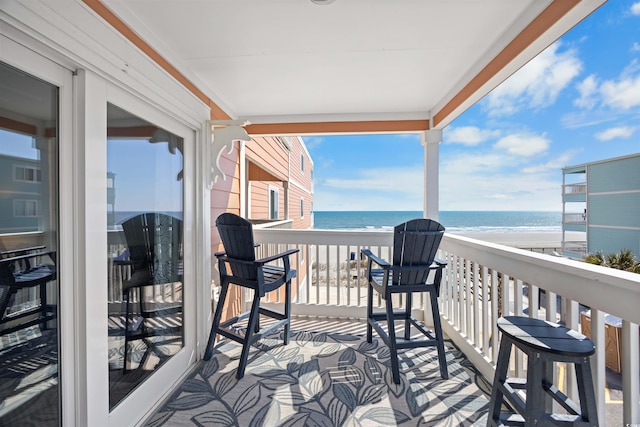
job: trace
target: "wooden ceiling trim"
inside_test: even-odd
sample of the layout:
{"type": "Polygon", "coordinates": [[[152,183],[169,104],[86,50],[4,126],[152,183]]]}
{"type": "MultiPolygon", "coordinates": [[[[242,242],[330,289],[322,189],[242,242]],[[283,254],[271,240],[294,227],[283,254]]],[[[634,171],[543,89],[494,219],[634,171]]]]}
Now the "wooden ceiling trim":
{"type": "Polygon", "coordinates": [[[0,116],[0,128],[3,128],[12,131],[32,136],[37,136],[37,130],[36,126],[8,118],[0,116]]]}
{"type": "Polygon", "coordinates": [[[516,57],[552,26],[556,23],[568,12],[580,2],[580,0],[555,0],[539,15],[491,61],[459,92],[441,109],[434,116],[434,126],[438,125],[482,87],[486,83],[503,69],[511,61],[516,57]]]}
{"type": "Polygon", "coordinates": [[[139,49],[143,52],[205,104],[210,107],[211,120],[228,120],[232,118],[226,113],[168,61],[163,57],[119,18],[99,0],[81,0],[91,9],[114,28],[124,36],[139,49]]]}
{"type": "Polygon", "coordinates": [[[250,135],[300,135],[323,134],[373,133],[392,133],[421,132],[429,129],[429,124],[428,120],[399,120],[395,121],[361,121],[339,122],[312,122],[290,123],[251,124],[244,127],[250,135]]]}

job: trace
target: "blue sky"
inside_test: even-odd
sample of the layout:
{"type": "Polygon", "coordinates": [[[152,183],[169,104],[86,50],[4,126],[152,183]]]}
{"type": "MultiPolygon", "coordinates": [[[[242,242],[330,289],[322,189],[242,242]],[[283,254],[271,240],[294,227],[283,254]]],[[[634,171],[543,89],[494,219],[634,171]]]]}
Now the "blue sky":
{"type": "MultiPolygon", "coordinates": [[[[640,153],[640,1],[609,0],[597,11],[538,56],[446,128],[440,148],[440,210],[528,210],[561,211],[562,167],[631,154],[640,153]]],[[[423,149],[417,135],[364,135],[360,136],[317,136],[303,138],[314,162],[315,195],[314,206],[315,211],[336,210],[422,210],[423,190],[423,149]]]]}

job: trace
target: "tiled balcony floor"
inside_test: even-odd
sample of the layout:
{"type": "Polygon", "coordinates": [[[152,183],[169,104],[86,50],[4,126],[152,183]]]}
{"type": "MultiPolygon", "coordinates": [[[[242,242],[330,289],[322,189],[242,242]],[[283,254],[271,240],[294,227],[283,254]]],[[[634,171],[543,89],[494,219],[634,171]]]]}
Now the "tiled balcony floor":
{"type": "Polygon", "coordinates": [[[239,381],[234,377],[240,351],[240,344],[225,340],[218,343],[213,358],[207,362],[201,362],[173,394],[147,422],[147,426],[202,426],[207,425],[270,426],[341,425],[384,426],[404,425],[419,426],[453,425],[458,426],[485,425],[489,400],[487,383],[460,351],[448,341],[446,351],[450,378],[444,381],[440,376],[435,347],[400,351],[401,384],[395,385],[391,380],[388,349],[378,337],[369,345],[365,338],[365,323],[357,320],[328,320],[298,317],[292,320],[292,334],[290,344],[284,347],[278,333],[260,341],[261,349],[253,348],[244,378],[239,381]]]}

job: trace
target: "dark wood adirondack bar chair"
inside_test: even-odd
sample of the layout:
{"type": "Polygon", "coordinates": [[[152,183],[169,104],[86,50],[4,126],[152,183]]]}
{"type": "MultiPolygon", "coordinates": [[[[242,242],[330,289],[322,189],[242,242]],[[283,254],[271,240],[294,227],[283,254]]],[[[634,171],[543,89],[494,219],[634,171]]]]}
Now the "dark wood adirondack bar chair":
{"type": "Polygon", "coordinates": [[[38,246],[0,252],[0,334],[6,334],[38,324],[45,328],[48,321],[55,319],[57,312],[56,305],[48,304],[47,295],[47,283],[57,279],[55,263],[55,252],[44,250],[45,246],[38,246]],[[9,312],[13,300],[20,291],[38,287],[40,301],[38,305],[25,309],[9,312]],[[53,262],[41,262],[45,260],[50,260],[53,262]]]}
{"type": "Polygon", "coordinates": [[[368,302],[367,309],[367,342],[372,343],[372,332],[374,328],[390,349],[393,380],[396,384],[400,383],[398,356],[398,349],[432,346],[437,347],[441,375],[444,380],[448,378],[442,330],[437,300],[443,269],[447,264],[435,258],[445,228],[436,221],[428,219],[415,219],[396,226],[394,230],[393,259],[390,263],[376,256],[368,249],[363,249],[361,253],[367,257],[368,302]],[[433,316],[434,330],[430,331],[411,314],[412,294],[418,292],[429,292],[433,316]],[[401,311],[394,311],[392,297],[396,294],[406,294],[406,308],[401,311]],[[374,292],[378,292],[385,301],[386,310],[382,312],[373,312],[373,300],[374,292]],[[395,330],[395,320],[404,320],[404,341],[397,341],[395,330]],[[411,339],[410,329],[412,325],[429,339],[411,339]],[[387,331],[380,325],[379,321],[387,321],[387,331]]]}
{"type": "Polygon", "coordinates": [[[291,282],[296,275],[296,270],[292,269],[290,263],[290,256],[300,250],[292,249],[279,254],[260,259],[256,259],[252,225],[249,221],[231,213],[224,213],[217,218],[216,223],[225,251],[214,254],[218,260],[221,290],[204,358],[208,361],[212,356],[216,335],[218,334],[242,344],[242,351],[236,375],[239,380],[243,377],[247,363],[250,346],[257,341],[277,328],[284,327],[284,345],[288,344],[290,329],[291,282]],[[254,290],[253,302],[250,310],[222,323],[221,318],[225,301],[231,284],[254,290]],[[260,301],[266,294],[285,285],[284,308],[282,312],[260,307],[260,301]],[[232,325],[249,316],[245,335],[232,329],[232,325]],[[267,316],[277,320],[268,327],[260,330],[259,315],[267,316]]]}
{"type": "Polygon", "coordinates": [[[144,290],[157,285],[169,285],[182,281],[181,249],[182,237],[182,221],[172,216],[160,213],[145,213],[126,220],[122,225],[129,252],[129,260],[125,261],[131,266],[131,277],[123,283],[123,299],[125,303],[125,335],[123,372],[127,371],[130,341],[143,339],[147,347],[146,357],[153,350],[154,344],[148,338],[160,335],[182,335],[182,297],[169,301],[145,301],[144,290]],[[133,313],[131,304],[135,293],[138,301],[138,313],[133,313]]]}

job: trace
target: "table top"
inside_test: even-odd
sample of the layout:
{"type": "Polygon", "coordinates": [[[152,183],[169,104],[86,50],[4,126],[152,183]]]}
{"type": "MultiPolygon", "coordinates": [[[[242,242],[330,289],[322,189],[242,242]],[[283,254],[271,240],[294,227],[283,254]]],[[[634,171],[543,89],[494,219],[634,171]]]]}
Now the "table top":
{"type": "Polygon", "coordinates": [[[558,324],[528,317],[516,316],[506,316],[499,319],[497,323],[499,329],[518,343],[527,346],[532,347],[538,350],[560,355],[569,356],[589,356],[595,352],[595,347],[592,341],[578,332],[558,324]]]}

